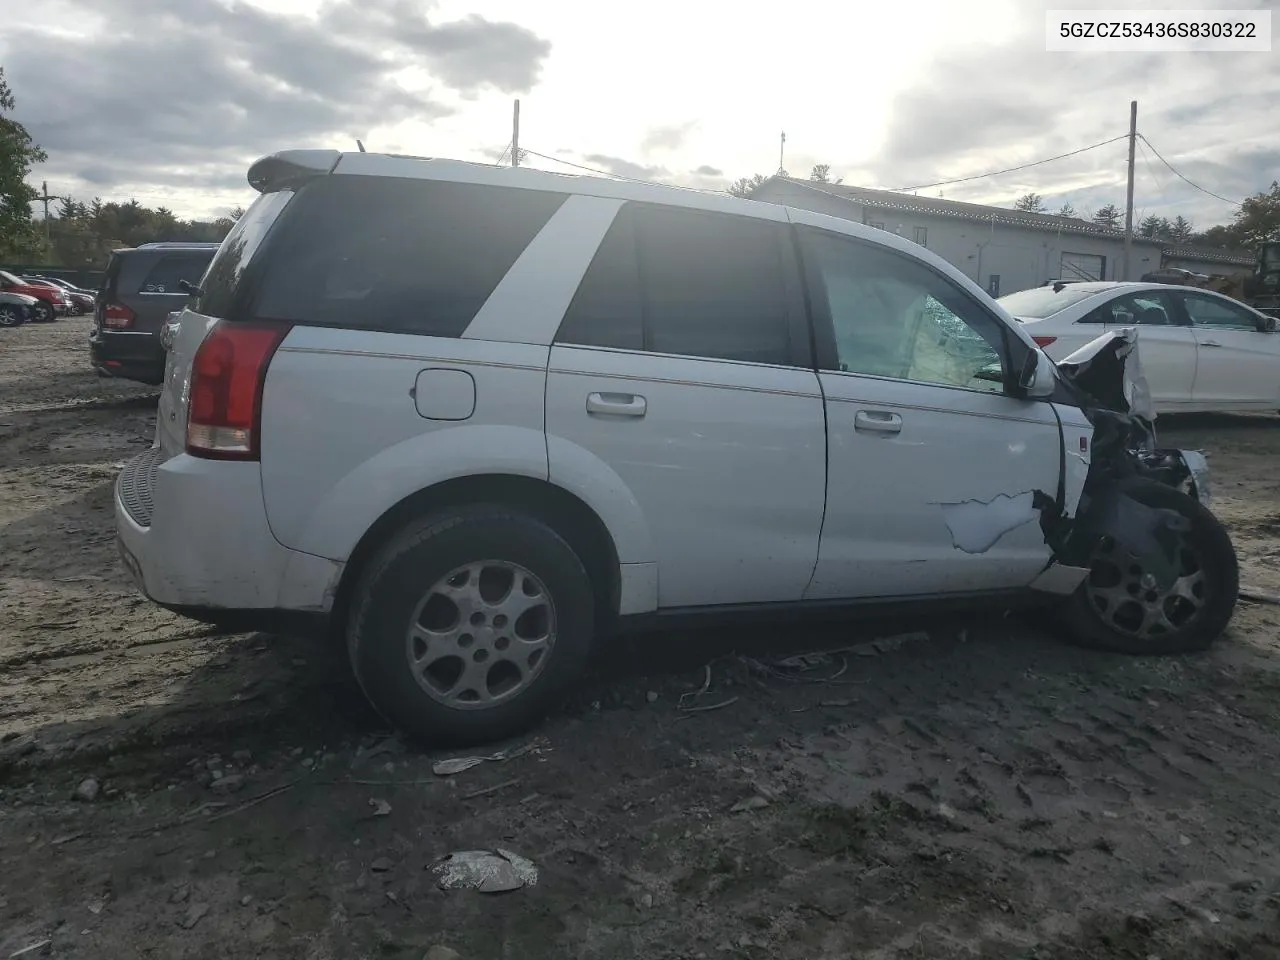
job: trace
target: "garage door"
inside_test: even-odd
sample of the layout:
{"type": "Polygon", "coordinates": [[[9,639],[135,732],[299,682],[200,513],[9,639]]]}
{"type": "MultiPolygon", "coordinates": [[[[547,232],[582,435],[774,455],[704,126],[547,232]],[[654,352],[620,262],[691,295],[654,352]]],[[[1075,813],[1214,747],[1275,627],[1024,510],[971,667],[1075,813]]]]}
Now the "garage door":
{"type": "Polygon", "coordinates": [[[1094,255],[1063,252],[1061,256],[1061,268],[1059,279],[1081,281],[1097,281],[1105,279],[1105,257],[1101,255],[1094,255]]]}

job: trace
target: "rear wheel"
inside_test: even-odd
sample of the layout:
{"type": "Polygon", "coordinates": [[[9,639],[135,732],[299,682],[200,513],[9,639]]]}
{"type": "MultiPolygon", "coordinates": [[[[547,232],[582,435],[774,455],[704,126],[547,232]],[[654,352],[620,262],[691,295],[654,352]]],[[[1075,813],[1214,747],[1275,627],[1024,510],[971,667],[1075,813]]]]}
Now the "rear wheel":
{"type": "Polygon", "coordinates": [[[1095,548],[1089,562],[1090,573],[1066,605],[1067,626],[1074,640],[1085,646],[1134,654],[1167,654],[1204,650],[1224,631],[1234,611],[1239,591],[1237,558],[1229,536],[1219,521],[1192,496],[1150,480],[1131,483],[1124,492],[1147,507],[1176,511],[1190,522],[1189,530],[1178,535],[1175,562],[1178,577],[1170,587],[1160,588],[1148,566],[1119,536],[1104,537],[1095,548]]]}
{"type": "Polygon", "coordinates": [[[497,506],[478,505],[422,519],[397,535],[373,558],[357,586],[347,628],[348,651],[357,680],[371,702],[386,719],[419,739],[440,744],[467,745],[513,736],[537,722],[575,680],[586,661],[594,631],[594,597],[582,562],[564,539],[535,517],[497,506]]]}
{"type": "Polygon", "coordinates": [[[55,319],[56,314],[53,307],[47,302],[43,300],[38,300],[36,304],[31,307],[33,321],[38,322],[49,322],[55,319]]]}
{"type": "Polygon", "coordinates": [[[15,327],[21,325],[24,321],[23,314],[19,307],[12,304],[0,304],[0,327],[15,327]]]}

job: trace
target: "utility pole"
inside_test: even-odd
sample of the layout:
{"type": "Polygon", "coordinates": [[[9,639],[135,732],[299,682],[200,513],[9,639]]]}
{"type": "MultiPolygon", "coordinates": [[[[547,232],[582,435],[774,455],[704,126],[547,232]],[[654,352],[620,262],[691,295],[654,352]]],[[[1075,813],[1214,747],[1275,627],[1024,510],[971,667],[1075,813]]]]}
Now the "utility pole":
{"type": "Polygon", "coordinates": [[[1130,122],[1128,156],[1128,169],[1125,231],[1121,281],[1130,280],[1130,268],[1133,231],[1133,211],[1135,170],[1137,100],[1130,103],[1130,122]]]}
{"type": "Polygon", "coordinates": [[[780,148],[778,174],[781,175],[785,173],[784,157],[786,140],[785,131],[782,131],[780,139],[780,148]]]}
{"type": "Polygon", "coordinates": [[[48,189],[47,181],[42,181],[42,194],[36,199],[43,204],[44,218],[45,247],[46,256],[51,249],[51,241],[49,211],[49,205],[52,201],[67,199],[62,197],[49,194],[48,189]]]}
{"type": "Polygon", "coordinates": [[[519,166],[519,155],[520,151],[519,140],[520,108],[520,100],[515,98],[513,110],[513,121],[511,155],[511,164],[513,168],[519,166]]]}

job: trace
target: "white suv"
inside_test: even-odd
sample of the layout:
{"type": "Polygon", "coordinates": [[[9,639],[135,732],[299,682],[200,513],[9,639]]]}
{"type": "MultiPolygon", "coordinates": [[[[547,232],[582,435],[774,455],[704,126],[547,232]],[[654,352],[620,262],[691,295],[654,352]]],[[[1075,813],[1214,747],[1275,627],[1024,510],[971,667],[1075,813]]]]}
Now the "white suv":
{"type": "Polygon", "coordinates": [[[884,232],[813,213],[706,193],[432,159],[302,150],[264,157],[248,173],[260,195],[222,245],[184,312],[166,324],[167,366],[154,447],[122,470],[115,502],[122,556],[142,589],[153,601],[202,620],[249,626],[281,613],[321,616],[344,631],[355,673],[372,702],[391,722],[432,741],[472,742],[509,735],[534,722],[573,681],[595,640],[638,615],[834,606],[921,611],[924,600],[956,605],[1055,599],[1077,640],[1114,649],[1160,652],[1204,647],[1224,629],[1237,599],[1236,562],[1230,540],[1206,507],[1203,460],[1157,449],[1134,401],[1133,335],[1110,334],[1059,368],[972,282],[929,251],[884,232]]]}

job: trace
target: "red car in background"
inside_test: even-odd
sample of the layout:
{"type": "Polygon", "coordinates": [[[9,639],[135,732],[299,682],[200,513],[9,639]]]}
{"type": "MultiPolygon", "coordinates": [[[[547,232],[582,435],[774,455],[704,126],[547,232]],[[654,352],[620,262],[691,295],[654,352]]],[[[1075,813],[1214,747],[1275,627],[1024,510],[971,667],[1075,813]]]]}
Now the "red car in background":
{"type": "Polygon", "coordinates": [[[71,312],[72,304],[66,293],[55,286],[28,282],[8,272],[0,271],[0,291],[29,296],[37,299],[39,303],[32,308],[32,319],[37,322],[53,321],[58,315],[71,312]]]}
{"type": "Polygon", "coordinates": [[[94,293],[76,286],[60,278],[38,275],[34,275],[23,278],[30,281],[38,281],[45,284],[51,284],[59,287],[72,303],[74,313],[78,315],[92,313],[96,304],[96,298],[94,293]]]}

